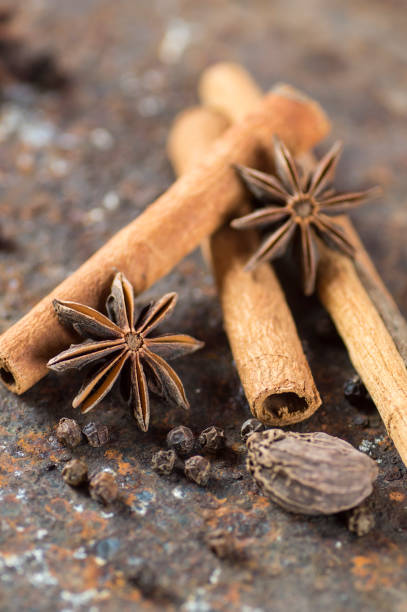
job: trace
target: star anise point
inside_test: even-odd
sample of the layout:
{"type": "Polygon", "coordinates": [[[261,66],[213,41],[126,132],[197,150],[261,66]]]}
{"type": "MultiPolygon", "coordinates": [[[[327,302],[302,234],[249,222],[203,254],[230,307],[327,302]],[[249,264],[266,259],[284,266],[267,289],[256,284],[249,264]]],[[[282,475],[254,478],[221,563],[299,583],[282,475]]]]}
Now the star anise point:
{"type": "Polygon", "coordinates": [[[168,293],[158,300],[149,304],[135,317],[134,293],[131,285],[124,275],[119,272],[115,275],[106,304],[107,316],[85,305],[61,300],[53,300],[55,311],[61,322],[69,325],[86,338],[82,343],[72,345],[48,362],[48,367],[59,372],[72,368],[77,369],[94,364],[101,364],[97,371],[92,371],[71,404],[76,408],[80,408],[83,413],[90,412],[107,394],[119,378],[126,379],[128,399],[133,403],[134,415],[141,430],[148,431],[150,412],[148,385],[145,369],[147,366],[151,386],[156,392],[184,408],[189,407],[181,380],[166,360],[189,354],[202,347],[203,343],[185,334],[172,334],[150,337],[150,332],[172,312],[177,300],[177,293],[168,293]]]}
{"type": "Polygon", "coordinates": [[[326,244],[350,257],[355,256],[355,246],[343,228],[332,220],[330,215],[343,213],[364,203],[367,199],[377,196],[382,190],[376,188],[354,193],[338,193],[332,189],[331,184],[343,146],[341,141],[337,141],[316,165],[313,171],[308,173],[301,173],[288,149],[278,136],[273,137],[274,146],[275,176],[244,166],[235,166],[237,172],[256,199],[266,204],[264,207],[231,222],[231,226],[236,229],[242,229],[277,224],[276,228],[262,243],[247,263],[246,269],[251,270],[259,263],[276,258],[284,253],[290,241],[296,236],[299,240],[301,251],[303,286],[305,295],[311,295],[315,289],[318,263],[318,239],[322,239],[326,244]]]}

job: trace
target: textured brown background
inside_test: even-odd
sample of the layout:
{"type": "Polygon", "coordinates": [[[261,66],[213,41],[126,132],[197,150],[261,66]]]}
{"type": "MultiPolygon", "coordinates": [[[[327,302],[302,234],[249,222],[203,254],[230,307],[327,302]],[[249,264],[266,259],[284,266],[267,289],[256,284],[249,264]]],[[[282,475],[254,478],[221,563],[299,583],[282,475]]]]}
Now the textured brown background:
{"type": "MultiPolygon", "coordinates": [[[[72,454],[86,457],[92,469],[109,467],[118,472],[122,499],[107,510],[62,482],[60,471],[70,454],[52,436],[59,417],[72,415],[70,401],[80,382],[75,376],[49,376],[20,399],[0,388],[0,606],[2,610],[144,610],[179,609],[183,612],[317,610],[407,611],[407,528],[405,471],[374,410],[360,411],[343,400],[342,384],[354,373],[346,354],[316,299],[302,299],[289,270],[279,267],[325,405],[298,431],[325,430],[360,446],[379,462],[380,472],[373,498],[377,526],[371,534],[359,539],[347,531],[343,517],[303,518],[286,514],[260,495],[246,473],[238,429],[249,413],[222,329],[221,315],[210,275],[196,251],[148,293],[156,297],[171,288],[180,292],[180,303],[167,329],[187,332],[205,340],[207,348],[176,366],[185,381],[192,408],[188,416],[154,403],[151,432],[142,435],[116,395],[110,396],[95,413],[80,421],[99,420],[111,426],[112,442],[101,450],[82,445],[72,454]],[[225,427],[232,449],[214,461],[213,476],[206,490],[187,482],[181,475],[160,478],[149,468],[152,452],[163,445],[169,427],[182,422],[196,430],[214,423],[225,427]],[[231,530],[245,550],[245,561],[220,561],[204,544],[205,533],[219,526],[231,530]]],[[[265,88],[282,79],[318,98],[334,122],[334,136],[343,138],[347,147],[337,177],[341,188],[355,188],[378,182],[385,188],[385,198],[353,216],[380,272],[403,311],[407,315],[406,255],[407,129],[407,14],[403,0],[342,3],[338,0],[225,2],[221,0],[193,1],[19,0],[15,32],[33,53],[47,48],[73,80],[69,92],[41,92],[35,87],[11,83],[3,87],[0,114],[0,209],[2,230],[15,247],[0,253],[0,327],[3,331],[166,188],[173,179],[164,148],[171,120],[180,109],[195,102],[198,75],[211,62],[227,59],[242,62],[265,88]]]]}

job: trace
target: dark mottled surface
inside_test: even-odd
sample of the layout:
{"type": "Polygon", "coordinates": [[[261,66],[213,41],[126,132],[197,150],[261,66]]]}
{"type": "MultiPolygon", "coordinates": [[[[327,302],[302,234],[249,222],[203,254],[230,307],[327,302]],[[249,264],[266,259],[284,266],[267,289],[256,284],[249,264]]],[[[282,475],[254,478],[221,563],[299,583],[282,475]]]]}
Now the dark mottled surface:
{"type": "MultiPolygon", "coordinates": [[[[168,329],[180,329],[206,341],[206,349],[176,365],[185,382],[192,408],[188,416],[154,403],[151,431],[142,435],[116,395],[110,396],[96,412],[80,419],[82,424],[94,419],[110,425],[112,439],[105,448],[90,448],[85,442],[70,454],[54,439],[54,427],[61,416],[74,416],[69,402],[80,383],[76,378],[50,376],[20,398],[0,388],[0,608],[4,610],[180,610],[184,612],[235,611],[407,611],[407,525],[405,471],[374,409],[362,412],[343,400],[342,385],[354,373],[346,354],[316,299],[304,300],[286,273],[284,281],[325,405],[298,431],[323,430],[352,442],[379,461],[380,475],[372,498],[377,527],[362,539],[348,533],[343,517],[303,518],[287,514],[262,497],[246,473],[238,429],[249,413],[222,329],[221,315],[210,276],[196,251],[148,293],[155,298],[170,288],[178,291],[181,299],[168,329]],[[212,423],[226,428],[230,449],[213,461],[213,475],[205,490],[185,480],[181,473],[162,478],[150,470],[151,454],[163,445],[168,428],[181,422],[198,431],[212,423]],[[117,472],[122,498],[111,507],[103,509],[83,490],[70,489],[61,478],[62,467],[71,455],[86,458],[92,471],[109,467],[117,472]],[[220,527],[231,530],[244,554],[228,560],[217,558],[205,543],[208,531],[220,527]]],[[[344,138],[347,147],[337,176],[345,189],[378,182],[386,189],[384,198],[353,217],[380,271],[402,310],[407,315],[406,253],[407,131],[406,12],[403,0],[339,2],[280,0],[251,2],[156,0],[146,2],[104,0],[17,0],[11,4],[21,7],[14,30],[32,54],[48,49],[60,67],[73,77],[70,90],[48,92],[10,80],[3,84],[0,117],[0,209],[2,233],[14,246],[0,253],[0,330],[7,328],[117,230],[132,219],[173,181],[163,146],[175,112],[196,101],[195,90],[199,73],[211,62],[227,59],[243,62],[265,88],[282,79],[318,98],[334,121],[334,136],[344,138]]]]}

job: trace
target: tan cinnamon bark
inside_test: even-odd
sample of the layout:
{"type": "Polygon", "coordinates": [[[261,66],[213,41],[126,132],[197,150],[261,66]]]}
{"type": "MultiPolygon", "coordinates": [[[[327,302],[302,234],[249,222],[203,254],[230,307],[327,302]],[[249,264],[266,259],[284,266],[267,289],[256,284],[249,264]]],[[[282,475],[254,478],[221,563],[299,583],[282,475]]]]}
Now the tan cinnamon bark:
{"type": "Polygon", "coordinates": [[[318,294],[323,304],[330,314],[348,350],[351,361],[362,379],[378,409],[388,432],[403,460],[407,465],[407,371],[403,360],[381,317],[363,286],[352,261],[348,258],[325,247],[320,261],[318,277],[318,294]]]}
{"type": "Polygon", "coordinates": [[[349,234],[354,243],[358,247],[354,263],[359,277],[370,298],[378,311],[395,343],[400,354],[407,367],[407,323],[394,300],[384,284],[368,254],[364,248],[362,243],[352,223],[349,218],[341,216],[340,222],[344,228],[349,234]]]}
{"type": "MultiPolygon", "coordinates": [[[[259,100],[263,94],[261,90],[245,69],[241,65],[230,62],[223,62],[212,65],[203,72],[198,85],[199,95],[202,101],[221,113],[224,112],[230,122],[234,123],[240,121],[253,111],[259,100]],[[236,104],[232,105],[230,100],[235,100],[236,104]]],[[[296,92],[298,98],[299,92],[296,92]]]]}
{"type": "MultiPolygon", "coordinates": [[[[315,412],[321,402],[292,317],[279,282],[271,266],[267,264],[260,265],[255,271],[247,272],[244,268],[250,253],[257,247],[258,239],[255,232],[238,233],[226,225],[213,234],[205,249],[209,253],[221,303],[225,328],[242,384],[253,415],[269,425],[280,426],[303,420],[315,412]]],[[[168,154],[178,175],[186,172],[198,162],[210,148],[214,140],[222,134],[227,126],[227,122],[220,114],[205,108],[195,108],[184,112],[175,120],[168,142],[168,154]]],[[[239,206],[239,214],[246,205],[243,198],[239,206]]]]}
{"type": "Polygon", "coordinates": [[[308,149],[321,139],[327,129],[327,120],[320,107],[312,101],[295,99],[274,91],[263,98],[254,114],[226,132],[213,147],[200,165],[183,176],[141,215],[112,238],[75,272],[40,302],[25,316],[0,337],[0,380],[12,391],[22,393],[48,373],[46,361],[76,339],[58,323],[51,303],[54,298],[77,301],[99,308],[108,291],[115,269],[121,270],[133,284],[138,294],[168,272],[181,259],[224,222],[230,212],[242,197],[244,190],[232,167],[233,163],[263,165],[266,157],[272,155],[271,138],[276,131],[287,141],[291,149],[298,153],[308,149]]]}
{"type": "MultiPolygon", "coordinates": [[[[355,262],[334,251],[324,248],[320,262],[317,288],[320,299],[330,314],[347,348],[353,364],[366,386],[403,461],[407,466],[407,373],[405,364],[407,357],[407,325],[396,305],[388,292],[348,218],[344,216],[336,218],[350,233],[358,248],[355,262]]],[[[216,79],[223,82],[222,96],[217,97],[216,90],[210,83],[210,71],[202,77],[201,94],[203,101],[210,107],[221,109],[226,117],[232,120],[241,99],[245,112],[251,112],[246,103],[247,96],[237,97],[236,92],[250,77],[236,81],[237,70],[224,63],[216,68],[216,79]],[[225,94],[228,80],[232,81],[229,89],[234,94],[228,98],[225,94]]],[[[255,85],[249,85],[251,100],[255,85]]]]}

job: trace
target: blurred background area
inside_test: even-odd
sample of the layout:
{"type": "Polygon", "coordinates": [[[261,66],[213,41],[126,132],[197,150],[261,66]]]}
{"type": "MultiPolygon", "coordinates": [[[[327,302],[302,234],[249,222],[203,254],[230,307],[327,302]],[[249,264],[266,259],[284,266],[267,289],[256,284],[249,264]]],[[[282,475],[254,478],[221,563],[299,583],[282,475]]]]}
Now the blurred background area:
{"type": "MultiPolygon", "coordinates": [[[[196,87],[201,71],[213,62],[227,60],[243,63],[265,90],[279,81],[289,82],[320,101],[334,123],[332,138],[342,138],[346,146],[337,181],[344,190],[378,183],[384,187],[386,215],[380,202],[371,203],[368,214],[357,210],[354,218],[364,218],[359,231],[368,244],[381,273],[391,264],[396,273],[388,281],[402,308],[407,302],[407,285],[397,271],[402,269],[407,247],[402,237],[407,229],[407,220],[402,203],[407,185],[407,83],[406,58],[407,13],[404,0],[351,2],[311,0],[305,3],[294,0],[209,1],[155,0],[137,3],[132,0],[71,0],[67,2],[48,0],[2,0],[0,7],[0,142],[8,145],[0,150],[0,162],[4,179],[0,184],[3,195],[6,188],[14,209],[25,205],[20,229],[42,248],[48,239],[36,231],[26,206],[43,211],[49,192],[60,191],[59,211],[86,229],[85,240],[60,233],[51,285],[63,277],[61,255],[70,237],[77,243],[72,256],[72,270],[100,245],[100,235],[109,236],[158,195],[173,179],[165,153],[165,142],[171,122],[177,112],[197,102],[196,87]],[[34,176],[38,188],[30,205],[22,196],[30,187],[34,176]],[[398,243],[397,252],[388,245],[398,243]]],[[[40,276],[34,284],[41,294],[45,290],[40,276]]],[[[16,230],[11,219],[9,230],[11,236],[16,230]]],[[[4,200],[0,211],[8,212],[4,200]]]]}

